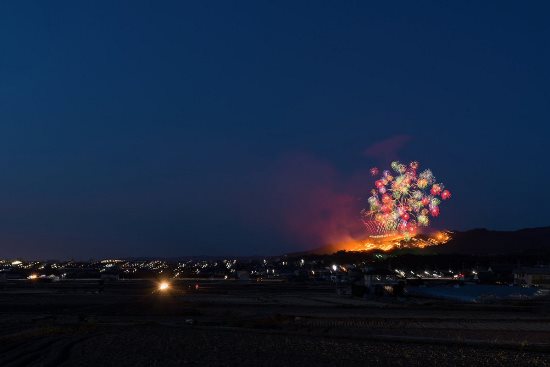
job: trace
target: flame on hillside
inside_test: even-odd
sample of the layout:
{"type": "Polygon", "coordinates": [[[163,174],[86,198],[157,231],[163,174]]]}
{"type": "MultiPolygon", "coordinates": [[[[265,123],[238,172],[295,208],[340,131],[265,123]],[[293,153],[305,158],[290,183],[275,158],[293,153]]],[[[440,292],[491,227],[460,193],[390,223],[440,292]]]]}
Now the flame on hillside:
{"type": "Polygon", "coordinates": [[[337,246],[337,250],[354,251],[371,251],[375,250],[388,251],[399,249],[417,248],[419,249],[446,244],[451,238],[452,231],[441,231],[429,234],[417,234],[410,238],[407,238],[401,234],[395,233],[368,237],[365,241],[352,241],[346,242],[337,246]]]}

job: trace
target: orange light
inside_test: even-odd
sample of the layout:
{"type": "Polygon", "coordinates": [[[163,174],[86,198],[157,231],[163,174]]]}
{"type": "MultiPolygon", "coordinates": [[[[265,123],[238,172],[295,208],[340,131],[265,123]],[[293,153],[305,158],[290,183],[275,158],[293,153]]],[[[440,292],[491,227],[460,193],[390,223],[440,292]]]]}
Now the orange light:
{"type": "Polygon", "coordinates": [[[162,292],[166,291],[170,288],[170,284],[168,282],[164,281],[160,283],[158,287],[158,290],[162,292]]]}
{"type": "Polygon", "coordinates": [[[423,235],[415,232],[411,234],[410,238],[406,238],[405,236],[398,233],[392,233],[384,235],[374,236],[370,236],[369,239],[364,242],[350,240],[342,242],[337,248],[349,251],[365,251],[380,250],[385,252],[403,248],[418,248],[422,249],[427,247],[441,245],[449,241],[452,238],[448,232],[441,232],[430,235],[423,235]]]}

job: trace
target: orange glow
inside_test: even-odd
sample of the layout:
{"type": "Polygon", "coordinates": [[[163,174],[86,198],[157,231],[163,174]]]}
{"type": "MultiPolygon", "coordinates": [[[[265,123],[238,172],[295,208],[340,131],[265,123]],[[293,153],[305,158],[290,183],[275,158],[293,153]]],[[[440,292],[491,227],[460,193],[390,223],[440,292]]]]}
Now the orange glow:
{"type": "Polygon", "coordinates": [[[402,234],[396,233],[378,236],[372,236],[364,241],[356,241],[352,240],[342,243],[337,246],[337,250],[354,251],[367,251],[380,250],[385,252],[398,249],[417,248],[421,249],[428,247],[441,245],[447,243],[451,238],[451,232],[445,231],[428,235],[420,234],[416,234],[410,238],[406,238],[402,234]]]}
{"type": "Polygon", "coordinates": [[[160,283],[158,287],[159,291],[166,291],[170,288],[170,284],[168,282],[164,281],[160,283]]]}

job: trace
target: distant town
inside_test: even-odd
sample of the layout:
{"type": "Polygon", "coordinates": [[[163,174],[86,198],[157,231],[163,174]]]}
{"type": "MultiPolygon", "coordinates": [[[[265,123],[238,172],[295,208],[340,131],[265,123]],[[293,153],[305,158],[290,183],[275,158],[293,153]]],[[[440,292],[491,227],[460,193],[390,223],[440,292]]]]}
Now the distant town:
{"type": "Polygon", "coordinates": [[[515,260],[507,257],[481,257],[453,255],[418,255],[407,253],[399,255],[380,252],[349,252],[341,251],[331,255],[313,255],[254,258],[192,259],[175,261],[152,259],[142,260],[108,259],[93,261],[27,261],[16,259],[0,259],[0,283],[25,281],[30,283],[68,281],[82,279],[96,279],[100,282],[139,279],[244,281],[249,282],[313,282],[333,284],[339,294],[359,297],[378,296],[415,296],[467,301],[479,301],[485,298],[531,298],[546,294],[545,290],[550,288],[550,268],[530,257],[515,260]]]}

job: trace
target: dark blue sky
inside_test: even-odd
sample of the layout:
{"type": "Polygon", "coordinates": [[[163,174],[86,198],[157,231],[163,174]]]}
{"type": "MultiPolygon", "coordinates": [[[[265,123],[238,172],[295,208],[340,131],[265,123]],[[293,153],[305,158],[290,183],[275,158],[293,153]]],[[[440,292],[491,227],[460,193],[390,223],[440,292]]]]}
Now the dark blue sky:
{"type": "Polygon", "coordinates": [[[435,225],[455,229],[478,227],[505,229],[550,225],[548,155],[550,130],[550,39],[549,6],[544,2],[386,2],[372,5],[365,2],[279,1],[198,2],[82,1],[32,2],[16,1],[0,4],[0,257],[14,256],[35,257],[168,256],[206,254],[274,254],[318,246],[327,239],[301,234],[299,228],[323,218],[320,227],[338,231],[341,221],[329,218],[359,216],[355,208],[338,200],[349,195],[361,202],[373,183],[363,173],[381,160],[364,153],[371,146],[387,139],[408,141],[389,153],[403,160],[417,160],[429,167],[454,193],[435,225]]]}

